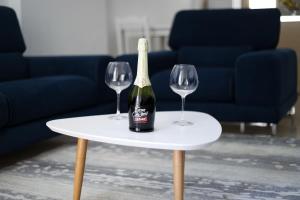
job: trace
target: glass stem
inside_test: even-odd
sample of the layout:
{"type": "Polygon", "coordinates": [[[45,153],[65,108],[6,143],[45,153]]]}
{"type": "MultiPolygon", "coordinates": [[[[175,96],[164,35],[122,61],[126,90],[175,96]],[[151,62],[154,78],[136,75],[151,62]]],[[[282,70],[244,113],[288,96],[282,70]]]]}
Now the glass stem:
{"type": "Polygon", "coordinates": [[[117,107],[116,116],[120,116],[120,93],[122,93],[117,91],[116,94],[117,92],[117,107]]]}
{"type": "Polygon", "coordinates": [[[185,96],[180,97],[182,98],[182,102],[181,113],[181,121],[184,121],[184,112],[185,100],[185,96]]]}

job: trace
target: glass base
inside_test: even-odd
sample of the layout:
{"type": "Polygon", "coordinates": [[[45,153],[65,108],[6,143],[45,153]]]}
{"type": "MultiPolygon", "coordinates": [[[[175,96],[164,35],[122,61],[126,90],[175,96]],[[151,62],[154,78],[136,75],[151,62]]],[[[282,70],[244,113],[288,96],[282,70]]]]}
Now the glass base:
{"type": "Polygon", "coordinates": [[[110,119],[115,120],[124,120],[128,118],[127,116],[117,115],[116,115],[109,116],[110,119]]]}
{"type": "Polygon", "coordinates": [[[173,123],[180,126],[190,126],[194,124],[194,123],[189,121],[183,120],[179,120],[181,121],[174,121],[173,123]]]}

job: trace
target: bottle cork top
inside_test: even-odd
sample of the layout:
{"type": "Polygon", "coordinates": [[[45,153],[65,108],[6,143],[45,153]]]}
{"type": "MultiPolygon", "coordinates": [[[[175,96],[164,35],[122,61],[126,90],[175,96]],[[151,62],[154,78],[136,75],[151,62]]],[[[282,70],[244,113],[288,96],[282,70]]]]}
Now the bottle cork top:
{"type": "Polygon", "coordinates": [[[148,44],[147,39],[144,38],[140,38],[138,41],[138,51],[148,51],[148,44]]]}

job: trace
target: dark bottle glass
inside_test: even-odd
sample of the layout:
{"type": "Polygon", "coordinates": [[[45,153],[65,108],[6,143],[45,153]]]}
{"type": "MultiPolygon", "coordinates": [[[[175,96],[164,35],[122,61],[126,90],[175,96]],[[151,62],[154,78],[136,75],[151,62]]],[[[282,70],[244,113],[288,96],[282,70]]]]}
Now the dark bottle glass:
{"type": "Polygon", "coordinates": [[[130,130],[137,132],[146,132],[153,131],[154,127],[155,113],[156,109],[155,104],[155,99],[153,91],[151,86],[146,86],[142,88],[138,87],[139,86],[134,86],[130,95],[129,96],[129,126],[130,130]]]}
{"type": "Polygon", "coordinates": [[[153,92],[149,78],[148,71],[147,44],[147,40],[143,38],[139,39],[138,48],[139,55],[138,58],[138,64],[137,75],[132,89],[130,93],[128,98],[129,116],[129,129],[136,132],[148,132],[154,130],[154,126],[156,106],[156,102],[154,92],[153,92]]]}

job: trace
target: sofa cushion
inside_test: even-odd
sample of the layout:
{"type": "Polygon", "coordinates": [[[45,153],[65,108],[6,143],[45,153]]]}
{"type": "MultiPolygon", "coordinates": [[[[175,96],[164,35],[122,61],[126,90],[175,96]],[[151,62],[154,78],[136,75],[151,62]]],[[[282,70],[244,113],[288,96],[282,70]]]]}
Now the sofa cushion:
{"type": "Polygon", "coordinates": [[[241,55],[250,51],[252,49],[249,47],[182,47],[178,52],[178,63],[192,64],[198,67],[205,66],[233,68],[235,66],[235,62],[237,58],[241,55]]]}
{"type": "Polygon", "coordinates": [[[0,128],[6,125],[8,121],[9,111],[8,113],[8,108],[7,99],[5,95],[1,93],[0,94],[0,128]]]}
{"type": "Polygon", "coordinates": [[[29,74],[28,68],[24,59],[20,53],[0,53],[0,82],[7,81],[15,80],[19,79],[23,79],[28,78],[29,74]]]}
{"type": "Polygon", "coordinates": [[[14,125],[32,120],[35,120],[44,117],[48,117],[52,115],[63,113],[90,106],[97,103],[97,91],[96,83],[86,78],[79,76],[54,76],[50,77],[47,77],[23,80],[0,83],[0,92],[7,96],[9,107],[9,120],[8,125],[14,125]]]}
{"type": "MultiPolygon", "coordinates": [[[[234,73],[232,69],[222,68],[198,68],[197,71],[198,72],[199,84],[197,90],[191,94],[187,97],[189,101],[196,101],[207,102],[211,101],[216,102],[230,102],[233,100],[234,88],[233,86],[234,82],[234,73]]],[[[180,97],[176,94],[170,89],[169,84],[170,70],[166,70],[156,74],[151,78],[151,82],[153,86],[155,94],[158,100],[173,100],[177,98],[179,102],[180,97]]]]}

